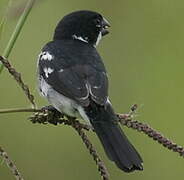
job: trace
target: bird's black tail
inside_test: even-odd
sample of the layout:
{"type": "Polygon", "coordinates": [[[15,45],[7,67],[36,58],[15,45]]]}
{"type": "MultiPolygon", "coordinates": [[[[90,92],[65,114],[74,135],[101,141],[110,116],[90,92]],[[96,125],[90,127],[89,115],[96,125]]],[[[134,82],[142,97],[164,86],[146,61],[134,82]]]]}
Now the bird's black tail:
{"type": "Polygon", "coordinates": [[[95,103],[91,103],[89,107],[85,108],[85,111],[91,123],[103,146],[106,153],[110,160],[114,161],[117,166],[122,170],[126,172],[131,172],[135,170],[143,170],[142,163],[143,162],[140,156],[136,150],[133,146],[129,141],[121,129],[117,122],[117,118],[110,104],[105,107],[104,106],[100,106],[95,103]]]}

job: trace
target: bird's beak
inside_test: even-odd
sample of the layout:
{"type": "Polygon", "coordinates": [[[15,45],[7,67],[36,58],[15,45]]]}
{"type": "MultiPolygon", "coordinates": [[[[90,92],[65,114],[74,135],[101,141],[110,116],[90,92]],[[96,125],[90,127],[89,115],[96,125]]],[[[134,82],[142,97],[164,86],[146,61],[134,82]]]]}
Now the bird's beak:
{"type": "Polygon", "coordinates": [[[102,26],[102,32],[101,30],[102,36],[103,36],[109,33],[108,28],[109,26],[110,28],[110,25],[108,21],[104,18],[103,17],[102,26]]]}

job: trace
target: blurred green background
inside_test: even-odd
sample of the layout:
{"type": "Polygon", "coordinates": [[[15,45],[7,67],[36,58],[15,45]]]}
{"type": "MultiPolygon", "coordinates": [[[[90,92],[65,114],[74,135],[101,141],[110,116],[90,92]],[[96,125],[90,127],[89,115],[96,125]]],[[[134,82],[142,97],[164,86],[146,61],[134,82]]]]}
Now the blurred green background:
{"type": "MultiPolygon", "coordinates": [[[[183,133],[184,119],[183,115],[184,97],[184,52],[183,47],[184,43],[184,1],[180,0],[175,1],[163,0],[127,0],[115,1],[95,0],[91,1],[81,0],[40,0],[35,5],[21,33],[9,59],[19,72],[21,72],[26,83],[28,83],[35,96],[38,106],[46,105],[47,103],[43,98],[38,95],[36,84],[36,70],[37,56],[45,43],[52,39],[54,29],[58,21],[66,14],[72,11],[83,9],[96,10],[105,16],[111,24],[111,33],[103,39],[98,48],[109,73],[110,87],[109,91],[112,103],[117,112],[128,112],[131,105],[135,103],[140,105],[137,119],[141,121],[149,124],[177,143],[183,145],[183,133]]],[[[16,164],[25,179],[26,180],[60,180],[58,179],[71,180],[76,179],[83,180],[87,179],[89,180],[100,179],[96,166],[77,134],[72,128],[64,126],[55,127],[50,125],[31,124],[26,118],[32,113],[0,114],[0,146],[4,147],[16,164]]],[[[180,179],[184,178],[184,160],[175,153],[173,153],[164,148],[144,135],[133,130],[124,127],[124,130],[132,142],[136,147],[144,159],[144,171],[127,174],[121,171],[112,163],[107,159],[99,142],[94,134],[90,132],[88,134],[105,162],[111,175],[111,180],[118,180],[122,179],[131,180],[180,179]]],[[[5,108],[9,108],[30,107],[29,103],[16,83],[5,69],[0,76],[0,109],[5,108]]],[[[8,14],[8,20],[4,30],[0,46],[0,54],[2,54],[4,48],[13,30],[25,1],[17,0],[13,2],[8,14]]],[[[4,163],[0,163],[0,180],[13,180],[11,173],[4,163]]],[[[8,4],[7,0],[0,0],[0,19],[3,15],[8,4]]]]}

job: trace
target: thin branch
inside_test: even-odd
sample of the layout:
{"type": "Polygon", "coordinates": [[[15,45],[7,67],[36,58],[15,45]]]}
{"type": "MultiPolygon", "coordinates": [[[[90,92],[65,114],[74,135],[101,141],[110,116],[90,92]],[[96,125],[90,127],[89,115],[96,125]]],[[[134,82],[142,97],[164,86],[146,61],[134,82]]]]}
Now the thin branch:
{"type": "Polygon", "coordinates": [[[15,165],[9,157],[6,151],[5,152],[1,146],[0,149],[0,155],[3,159],[11,171],[14,176],[16,180],[24,180],[22,176],[15,165]]]}
{"type": "Polygon", "coordinates": [[[130,112],[127,114],[118,114],[119,120],[121,124],[138,131],[138,132],[142,132],[147,135],[155,141],[156,141],[168,149],[173,151],[179,153],[180,156],[184,157],[184,147],[180,146],[173,142],[169,139],[165,137],[160,133],[149,126],[148,124],[142,123],[136,120],[133,120],[135,114],[138,107],[136,104],[132,106],[130,112]]]}
{"type": "Polygon", "coordinates": [[[17,82],[24,92],[24,93],[27,97],[29,101],[30,101],[34,108],[36,107],[34,100],[34,97],[30,92],[29,88],[23,81],[20,73],[15,70],[16,69],[12,67],[8,60],[4,58],[1,56],[0,55],[0,60],[3,64],[8,70],[9,72],[14,78],[17,82]]]}
{"type": "MultiPolygon", "coordinates": [[[[118,117],[121,124],[129,128],[131,128],[138,131],[138,132],[142,132],[147,135],[155,141],[156,141],[168,149],[178,153],[180,154],[180,156],[184,157],[184,147],[180,146],[173,142],[169,139],[165,137],[159,132],[155,130],[148,125],[144,123],[142,123],[136,120],[133,120],[135,111],[136,111],[137,107],[137,105],[134,105],[129,113],[125,114],[117,114],[118,117]]],[[[59,124],[63,124],[72,126],[71,122],[64,119],[61,119],[61,115],[56,118],[54,114],[52,112],[46,111],[48,112],[43,112],[43,110],[41,109],[21,108],[23,109],[4,109],[0,110],[0,114],[3,113],[7,113],[26,112],[37,112],[31,116],[30,119],[33,123],[35,123],[48,124],[48,123],[56,125],[59,124]]],[[[76,124],[82,129],[88,130],[94,130],[91,125],[81,123],[77,120],[75,120],[76,124]]]]}
{"type": "MultiPolygon", "coordinates": [[[[130,112],[126,114],[117,114],[120,123],[125,126],[129,128],[131,128],[138,131],[138,132],[142,132],[147,135],[155,141],[159,142],[162,145],[168,149],[178,153],[180,154],[180,156],[184,157],[184,147],[178,145],[162,135],[162,134],[152,128],[148,125],[140,122],[136,120],[133,120],[137,107],[137,105],[133,105],[130,112]]],[[[64,123],[62,119],[58,116],[59,117],[55,118],[54,119],[53,113],[49,112],[38,112],[36,113],[30,117],[30,119],[33,123],[37,123],[48,124],[48,123],[56,125],[59,124],[66,124],[66,119],[64,123]]],[[[75,120],[75,123],[77,123],[79,127],[84,129],[87,130],[95,130],[89,125],[80,123],[78,120],[75,120]]],[[[67,122],[67,125],[73,125],[69,122],[67,122]]],[[[62,117],[63,119],[63,114],[62,117]]]]}
{"type": "Polygon", "coordinates": [[[103,180],[109,180],[109,174],[105,165],[98,154],[95,148],[88,138],[86,134],[84,133],[83,129],[88,130],[92,129],[91,126],[80,123],[79,121],[74,118],[66,116],[65,116],[57,111],[45,110],[42,113],[38,112],[33,115],[29,118],[31,121],[33,123],[48,124],[48,123],[56,125],[61,124],[67,125],[72,127],[76,130],[87,148],[92,156],[94,160],[97,165],[98,169],[103,180]]]}
{"type": "Polygon", "coordinates": [[[136,131],[142,132],[147,135],[155,141],[156,141],[162,145],[166,148],[175,152],[179,153],[180,156],[184,157],[184,147],[180,146],[173,142],[169,139],[165,137],[160,133],[152,128],[148,125],[144,123],[142,123],[136,120],[128,119],[124,119],[125,116],[120,114],[119,116],[121,124],[133,129],[138,130],[136,131]]]}
{"type": "Polygon", "coordinates": [[[25,112],[42,112],[42,110],[40,109],[26,108],[12,108],[8,109],[0,109],[0,114],[8,113],[12,113],[25,112]]]}
{"type": "Polygon", "coordinates": [[[89,152],[92,156],[97,165],[98,169],[98,171],[99,171],[101,175],[103,180],[109,180],[109,174],[106,167],[105,166],[104,162],[100,159],[100,157],[97,152],[95,148],[88,138],[87,136],[82,129],[82,128],[78,122],[74,119],[70,117],[68,117],[68,121],[72,122],[71,123],[71,126],[75,129],[81,138],[86,147],[89,151],[89,152]]]}
{"type": "MultiPolygon", "coordinates": [[[[46,111],[42,109],[37,109],[23,108],[21,109],[14,109],[0,110],[0,113],[24,112],[36,112],[29,119],[34,123],[48,124],[48,123],[56,125],[61,124],[72,126],[78,133],[81,137],[86,146],[93,157],[98,167],[98,169],[103,178],[103,180],[108,180],[109,175],[107,170],[105,166],[99,157],[95,149],[91,143],[88,138],[82,130],[82,129],[89,130],[95,130],[89,125],[81,123],[77,120],[72,119],[72,121],[70,117],[67,117],[68,121],[63,114],[59,113],[59,114],[48,110],[46,111]]],[[[133,105],[130,112],[126,114],[117,114],[120,123],[123,125],[138,131],[138,132],[142,132],[147,135],[155,141],[156,141],[168,149],[173,151],[179,153],[180,156],[184,157],[184,147],[180,146],[173,142],[169,139],[165,137],[160,133],[152,128],[148,125],[144,123],[142,123],[136,120],[133,120],[137,107],[137,105],[133,105]]]]}

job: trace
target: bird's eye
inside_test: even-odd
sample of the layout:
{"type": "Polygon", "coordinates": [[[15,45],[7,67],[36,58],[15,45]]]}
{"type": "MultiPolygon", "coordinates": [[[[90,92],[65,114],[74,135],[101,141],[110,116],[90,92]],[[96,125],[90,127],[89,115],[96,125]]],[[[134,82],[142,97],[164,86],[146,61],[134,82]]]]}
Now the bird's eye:
{"type": "Polygon", "coordinates": [[[100,24],[101,20],[100,19],[96,19],[96,23],[99,24],[100,24]]]}
{"type": "Polygon", "coordinates": [[[101,25],[101,20],[99,19],[95,19],[96,28],[97,27],[99,27],[100,29],[101,25]]]}

